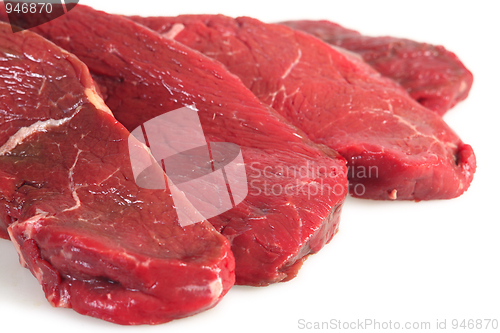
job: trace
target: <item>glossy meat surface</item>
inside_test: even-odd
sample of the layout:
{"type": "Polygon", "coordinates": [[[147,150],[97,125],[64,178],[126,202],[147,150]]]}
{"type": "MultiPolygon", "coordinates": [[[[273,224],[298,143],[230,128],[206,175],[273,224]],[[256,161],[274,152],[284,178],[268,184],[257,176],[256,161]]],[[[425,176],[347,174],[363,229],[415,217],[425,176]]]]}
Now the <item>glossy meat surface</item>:
{"type": "Polygon", "coordinates": [[[212,307],[220,300],[234,283],[234,261],[229,242],[206,221],[184,227],[179,225],[171,194],[168,190],[145,190],[135,184],[130,163],[128,143],[129,132],[117,122],[98,94],[86,66],[74,56],[30,31],[12,33],[9,25],[0,22],[0,230],[3,237],[10,237],[19,254],[21,264],[28,268],[41,284],[47,299],[53,306],[73,308],[77,312],[121,324],[156,324],[191,315],[212,307]]]}
{"type": "Polygon", "coordinates": [[[358,58],[337,50],[316,38],[281,25],[263,23],[252,18],[242,17],[235,19],[219,15],[186,15],[177,17],[131,17],[136,21],[162,34],[167,39],[174,39],[219,61],[240,78],[260,100],[274,108],[293,124],[300,128],[315,142],[327,145],[337,151],[347,160],[349,169],[348,176],[351,195],[363,198],[389,200],[421,200],[454,198],[462,194],[469,186],[476,168],[476,161],[472,148],[462,142],[437,114],[423,107],[412,99],[401,87],[378,73],[358,58]]]}
{"type": "Polygon", "coordinates": [[[429,44],[416,42],[408,39],[389,37],[371,37],[362,35],[356,31],[345,28],[335,23],[327,21],[316,21],[302,20],[284,22],[280,23],[295,29],[303,31],[313,35],[332,45],[338,46],[358,54],[369,64],[381,74],[398,82],[419,103],[441,115],[466,98],[471,88],[473,80],[473,75],[463,64],[457,56],[443,47],[429,44]]]}
{"type": "Polygon", "coordinates": [[[118,120],[130,130],[159,115],[186,106],[197,108],[207,142],[231,142],[240,146],[245,164],[249,190],[247,198],[236,207],[219,216],[208,220],[230,240],[236,261],[236,280],[238,284],[263,285],[291,279],[295,276],[307,256],[320,250],[337,232],[341,208],[347,192],[346,161],[330,148],[312,143],[301,131],[290,125],[275,111],[261,103],[240,81],[220,64],[177,42],[161,38],[158,34],[125,18],[101,12],[79,5],[63,17],[35,28],[37,32],[78,56],[86,64],[102,89],[106,102],[118,120]]]}

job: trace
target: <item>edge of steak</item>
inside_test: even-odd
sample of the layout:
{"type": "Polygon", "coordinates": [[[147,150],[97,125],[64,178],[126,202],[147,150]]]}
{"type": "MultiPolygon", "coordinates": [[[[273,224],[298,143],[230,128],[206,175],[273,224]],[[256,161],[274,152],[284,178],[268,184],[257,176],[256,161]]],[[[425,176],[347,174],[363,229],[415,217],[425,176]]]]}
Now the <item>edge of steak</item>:
{"type": "Polygon", "coordinates": [[[337,151],[347,160],[349,169],[348,176],[351,195],[363,198],[389,200],[416,200],[447,199],[459,196],[470,186],[476,166],[475,156],[471,146],[463,143],[453,130],[435,113],[417,103],[394,81],[384,77],[358,58],[340,51],[310,35],[282,25],[264,23],[248,17],[232,18],[220,15],[184,15],[176,17],[131,17],[136,21],[162,34],[166,39],[172,38],[219,61],[240,78],[262,102],[271,106],[293,124],[301,129],[315,142],[326,145],[337,151]]]}
{"type": "Polygon", "coordinates": [[[34,33],[27,31],[12,33],[9,24],[0,23],[0,110],[0,229],[4,238],[7,232],[19,254],[21,264],[29,269],[42,286],[47,299],[53,306],[72,308],[79,313],[121,324],[156,324],[195,314],[216,305],[234,283],[234,260],[228,241],[206,221],[183,227],[179,225],[170,190],[148,190],[140,188],[135,184],[128,153],[128,131],[116,121],[98,94],[86,66],[74,56],[34,33]]]}
{"type": "Polygon", "coordinates": [[[434,111],[441,116],[446,112],[468,96],[473,82],[473,75],[453,52],[446,50],[443,46],[417,42],[412,40],[385,36],[381,37],[371,37],[362,35],[358,32],[341,26],[335,23],[324,20],[316,21],[306,20],[279,22],[293,29],[304,31],[319,38],[328,43],[356,53],[381,74],[394,80],[407,90],[411,97],[424,106],[434,111]]]}
{"type": "Polygon", "coordinates": [[[165,39],[149,29],[121,16],[107,14],[79,4],[65,15],[35,28],[35,31],[76,55],[88,66],[93,76],[102,89],[106,102],[118,120],[130,130],[157,116],[182,107],[196,108],[207,142],[230,142],[238,145],[241,149],[245,165],[249,189],[248,196],[240,204],[223,214],[209,219],[216,229],[230,240],[236,261],[236,283],[261,286],[293,279],[307,256],[320,250],[337,232],[342,205],[347,193],[347,182],[345,160],[328,147],[314,143],[271,108],[264,105],[242,83],[239,79],[219,63],[177,42],[165,39]]]}

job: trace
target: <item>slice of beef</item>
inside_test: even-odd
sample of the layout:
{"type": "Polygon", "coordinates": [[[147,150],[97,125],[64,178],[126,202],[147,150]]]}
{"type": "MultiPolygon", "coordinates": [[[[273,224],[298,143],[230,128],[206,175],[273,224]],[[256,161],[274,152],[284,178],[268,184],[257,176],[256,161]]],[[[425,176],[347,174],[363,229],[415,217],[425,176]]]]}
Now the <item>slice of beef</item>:
{"type": "Polygon", "coordinates": [[[441,115],[467,97],[471,88],[473,80],[473,75],[463,64],[455,54],[440,46],[416,42],[408,39],[389,37],[375,37],[363,36],[359,32],[345,28],[335,23],[323,20],[319,21],[301,20],[299,21],[289,21],[280,23],[295,29],[303,31],[313,35],[332,45],[338,46],[359,54],[364,60],[383,75],[396,81],[405,88],[412,97],[421,104],[441,115]]]}
{"type": "Polygon", "coordinates": [[[271,106],[292,123],[303,130],[313,141],[326,145],[338,151],[348,162],[351,194],[361,198],[412,200],[445,199],[459,196],[468,188],[476,168],[475,156],[471,147],[463,143],[438,115],[417,103],[395,82],[382,76],[359,59],[343,53],[314,37],[281,25],[266,24],[254,19],[242,17],[235,19],[223,16],[203,15],[189,15],[176,17],[133,17],[134,20],[163,34],[165,38],[175,39],[221,62],[251,89],[261,101],[271,106]]]}
{"type": "Polygon", "coordinates": [[[312,143],[301,131],[290,125],[272,109],[262,104],[238,79],[217,62],[175,41],[164,39],[156,33],[123,17],[111,15],[79,5],[64,16],[37,27],[36,31],[76,55],[86,63],[106,96],[106,102],[118,120],[130,130],[153,118],[166,112],[187,106],[196,107],[207,142],[230,142],[240,146],[245,164],[249,189],[247,198],[236,207],[225,213],[208,220],[231,241],[236,261],[236,280],[238,284],[260,285],[289,280],[295,276],[306,257],[322,248],[337,232],[341,207],[347,192],[346,161],[329,148],[312,143]]]}
{"type": "MultiPolygon", "coordinates": [[[[213,307],[234,283],[234,261],[229,242],[206,221],[181,227],[170,190],[151,190],[139,188],[135,183],[129,157],[128,131],[115,120],[96,90],[87,68],[77,58],[36,34],[28,31],[12,33],[9,24],[0,23],[0,223],[3,238],[9,235],[19,254],[21,264],[28,268],[41,284],[47,299],[53,306],[72,308],[77,312],[121,324],[156,324],[191,315],[213,307]]],[[[143,146],[137,144],[136,148],[147,154],[143,146]]]]}

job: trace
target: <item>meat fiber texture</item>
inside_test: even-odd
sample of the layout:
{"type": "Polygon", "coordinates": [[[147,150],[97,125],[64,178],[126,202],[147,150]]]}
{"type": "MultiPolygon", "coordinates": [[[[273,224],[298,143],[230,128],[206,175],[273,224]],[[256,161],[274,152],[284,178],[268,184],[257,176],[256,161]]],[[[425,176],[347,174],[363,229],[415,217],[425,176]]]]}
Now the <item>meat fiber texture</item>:
{"type": "MultiPolygon", "coordinates": [[[[222,298],[234,283],[234,261],[229,242],[206,221],[180,227],[170,190],[150,190],[139,188],[135,183],[129,158],[128,131],[117,122],[99,95],[86,66],[74,56],[30,31],[13,33],[9,24],[0,23],[0,111],[0,228],[2,237],[11,239],[19,254],[21,264],[29,269],[42,285],[47,299],[52,306],[72,308],[77,312],[121,324],[156,324],[191,315],[212,307],[222,298]]],[[[137,142],[137,149],[146,150],[137,142]]]]}
{"type": "Polygon", "coordinates": [[[447,199],[459,196],[470,186],[476,167],[475,155],[471,147],[463,143],[454,131],[435,113],[417,103],[395,82],[382,76],[358,58],[337,50],[311,35],[280,25],[266,24],[252,18],[242,17],[235,19],[219,15],[187,15],[176,17],[131,17],[136,21],[162,34],[167,39],[174,39],[219,61],[240,78],[260,100],[274,108],[293,124],[300,128],[315,142],[327,145],[340,153],[347,161],[350,193],[358,198],[412,200],[447,199]]]}
{"type": "Polygon", "coordinates": [[[369,64],[383,75],[396,81],[407,90],[411,97],[424,106],[442,115],[458,103],[467,97],[473,82],[473,75],[463,64],[455,54],[447,50],[442,46],[437,46],[425,43],[421,43],[406,39],[390,37],[375,37],[363,36],[359,32],[345,28],[335,23],[323,20],[319,21],[302,20],[298,21],[290,21],[279,23],[309,33],[321,39],[330,44],[349,50],[358,54],[369,64]]]}
{"type": "Polygon", "coordinates": [[[230,73],[219,63],[177,42],[163,38],[156,33],[123,17],[108,14],[80,5],[63,16],[32,29],[78,56],[88,67],[101,88],[107,104],[117,119],[130,130],[159,115],[186,106],[197,108],[207,142],[230,142],[240,146],[245,164],[249,190],[247,198],[234,208],[209,220],[231,243],[236,262],[236,283],[262,286],[294,278],[306,257],[320,250],[337,232],[341,208],[347,192],[346,161],[334,151],[311,141],[301,131],[289,124],[274,110],[261,103],[242,83],[237,77],[230,73]]]}

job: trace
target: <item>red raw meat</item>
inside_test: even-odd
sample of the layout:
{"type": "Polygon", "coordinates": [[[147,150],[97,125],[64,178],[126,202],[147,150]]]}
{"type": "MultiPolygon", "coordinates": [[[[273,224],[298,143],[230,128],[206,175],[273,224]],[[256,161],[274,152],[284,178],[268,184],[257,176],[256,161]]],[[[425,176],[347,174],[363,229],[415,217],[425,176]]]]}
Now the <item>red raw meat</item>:
{"type": "MultiPolygon", "coordinates": [[[[191,315],[212,307],[224,296],[234,282],[234,261],[229,242],[206,221],[180,227],[170,191],[141,189],[135,183],[129,156],[128,131],[117,122],[99,95],[86,66],[74,56],[29,30],[13,34],[8,24],[0,23],[0,171],[0,229],[2,238],[10,237],[19,254],[21,263],[30,270],[43,287],[47,299],[53,306],[73,308],[77,312],[121,324],[156,324],[191,315]]],[[[139,144],[137,148],[147,153],[139,144]]]]}
{"type": "Polygon", "coordinates": [[[458,103],[467,97],[471,88],[473,80],[473,75],[462,63],[455,54],[447,50],[442,46],[437,46],[425,43],[421,43],[406,39],[390,37],[375,37],[363,36],[359,32],[345,28],[335,23],[327,21],[319,21],[300,20],[279,23],[309,33],[321,39],[330,44],[349,50],[358,54],[369,64],[383,75],[396,81],[407,90],[411,97],[424,106],[442,115],[458,103]]]}
{"type": "Polygon", "coordinates": [[[418,104],[395,82],[381,75],[356,57],[341,52],[311,35],[280,25],[263,23],[255,19],[243,17],[235,19],[219,15],[187,15],[176,17],[131,17],[137,22],[143,24],[160,33],[167,39],[174,39],[219,61],[242,80],[260,100],[274,108],[293,124],[300,128],[315,142],[327,145],[340,153],[348,161],[350,193],[361,198],[411,200],[448,199],[459,196],[470,186],[477,165],[472,148],[462,142],[437,114],[418,104]]]}
{"type": "Polygon", "coordinates": [[[103,89],[106,103],[120,122],[130,130],[157,116],[184,106],[196,106],[207,141],[235,143],[241,147],[249,183],[249,194],[243,202],[231,210],[208,220],[230,240],[236,261],[236,280],[238,284],[263,285],[291,279],[295,276],[307,256],[320,250],[337,232],[341,207],[347,193],[347,185],[345,160],[330,148],[312,143],[301,131],[290,125],[272,109],[262,104],[240,81],[220,64],[177,42],[165,39],[154,32],[123,17],[111,15],[80,5],[60,18],[34,28],[35,31],[76,55],[88,66],[95,79],[103,89]]]}

